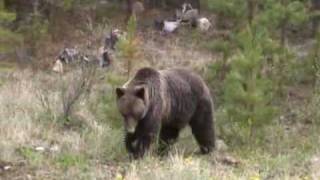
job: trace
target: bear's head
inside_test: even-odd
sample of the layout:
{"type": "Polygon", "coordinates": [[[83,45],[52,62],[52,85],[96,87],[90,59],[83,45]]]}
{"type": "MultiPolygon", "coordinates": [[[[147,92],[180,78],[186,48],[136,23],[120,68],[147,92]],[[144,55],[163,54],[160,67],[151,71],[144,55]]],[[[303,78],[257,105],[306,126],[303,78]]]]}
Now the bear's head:
{"type": "Polygon", "coordinates": [[[120,112],[124,119],[124,123],[126,131],[129,133],[134,133],[139,121],[144,118],[148,110],[148,98],[146,88],[142,86],[135,86],[137,87],[124,88],[122,87],[116,88],[117,100],[117,105],[120,112]]]}

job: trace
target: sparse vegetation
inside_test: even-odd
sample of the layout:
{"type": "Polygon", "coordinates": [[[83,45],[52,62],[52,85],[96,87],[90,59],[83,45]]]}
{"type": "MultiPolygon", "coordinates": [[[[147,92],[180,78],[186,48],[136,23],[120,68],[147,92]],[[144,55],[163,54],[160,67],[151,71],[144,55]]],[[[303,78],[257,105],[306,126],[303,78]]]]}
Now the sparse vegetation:
{"type": "MultiPolygon", "coordinates": [[[[38,7],[32,4],[37,1],[30,0],[23,6],[19,4],[13,5],[5,0],[0,1],[0,175],[0,179],[115,179],[119,180],[144,179],[299,179],[319,179],[320,157],[320,115],[319,111],[320,99],[319,87],[320,77],[319,42],[320,34],[316,37],[310,36],[312,29],[311,21],[317,12],[309,12],[308,1],[288,0],[278,1],[232,0],[228,1],[212,0],[204,1],[209,6],[201,10],[202,15],[208,16],[214,26],[209,32],[201,33],[184,26],[175,34],[163,36],[148,27],[139,27],[133,17],[126,26],[122,23],[126,15],[117,1],[92,1],[80,0],[46,1],[38,0],[38,7]],[[197,145],[191,134],[190,129],[183,131],[177,144],[172,147],[168,155],[163,157],[151,154],[139,161],[130,161],[124,146],[122,119],[117,110],[115,98],[115,88],[122,85],[140,66],[152,66],[160,69],[177,66],[193,69],[206,78],[214,97],[216,108],[215,114],[218,142],[215,152],[206,156],[196,155],[197,145]],[[65,74],[56,74],[49,71],[60,48],[79,43],[87,52],[100,46],[103,36],[114,27],[124,30],[127,34],[116,47],[114,64],[106,69],[92,67],[83,64],[75,67],[69,66],[65,74]],[[33,63],[32,70],[27,66],[20,66],[21,59],[25,64],[33,63]]],[[[140,18],[154,18],[146,15],[140,18]]]]}

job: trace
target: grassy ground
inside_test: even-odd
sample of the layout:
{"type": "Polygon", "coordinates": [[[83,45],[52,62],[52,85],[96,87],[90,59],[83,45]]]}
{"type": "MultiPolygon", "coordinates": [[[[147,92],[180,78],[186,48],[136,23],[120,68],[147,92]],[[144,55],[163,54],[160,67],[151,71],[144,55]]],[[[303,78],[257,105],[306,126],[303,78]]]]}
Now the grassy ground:
{"type": "MultiPolygon", "coordinates": [[[[63,105],[64,99],[63,92],[77,83],[76,78],[79,72],[72,70],[62,76],[48,71],[39,71],[35,72],[28,69],[19,69],[9,64],[0,64],[0,179],[114,179],[118,180],[153,179],[246,179],[254,180],[265,179],[319,179],[320,157],[320,126],[315,123],[311,109],[317,109],[317,104],[309,105],[310,94],[307,86],[299,87],[295,91],[300,93],[302,98],[289,99],[283,103],[279,115],[272,124],[265,128],[266,136],[259,142],[254,142],[244,145],[228,139],[219,140],[217,150],[210,155],[202,156],[196,155],[197,147],[189,129],[184,130],[177,144],[173,147],[168,156],[161,157],[151,154],[139,161],[130,161],[125,150],[123,139],[122,120],[117,111],[115,104],[114,88],[126,80],[124,63],[119,60],[109,69],[97,70],[93,84],[89,91],[84,93],[73,107],[71,115],[67,118],[63,117],[63,105]]],[[[204,49],[199,48],[199,42],[183,38],[188,32],[180,31],[178,37],[174,35],[162,37],[152,31],[141,33],[139,57],[135,61],[134,70],[142,66],[150,66],[161,68],[176,66],[181,66],[193,69],[202,74],[206,74],[208,64],[214,62],[219,56],[208,52],[204,49]]],[[[96,39],[102,39],[106,27],[96,27],[93,33],[96,39]]],[[[196,39],[207,37],[193,32],[192,37],[196,39]]],[[[216,121],[218,126],[224,122],[217,116],[216,121]]],[[[218,130],[218,137],[225,138],[222,134],[218,130]]]]}
{"type": "MultiPolygon", "coordinates": [[[[188,128],[184,131],[177,145],[173,147],[168,156],[161,158],[151,154],[141,161],[129,161],[123,143],[123,132],[121,126],[121,119],[117,113],[113,92],[115,86],[123,82],[126,78],[120,78],[122,73],[117,71],[103,70],[98,70],[98,78],[95,82],[91,92],[82,96],[73,110],[72,117],[67,121],[61,117],[62,111],[61,81],[73,85],[72,76],[75,72],[71,71],[62,77],[50,72],[34,72],[28,70],[20,70],[2,71],[2,84],[0,88],[0,175],[0,179],[140,179],[261,179],[319,179],[318,169],[320,165],[319,160],[320,149],[318,145],[320,141],[318,127],[304,122],[303,101],[287,107],[293,112],[297,112],[290,122],[285,113],[273,124],[268,127],[266,141],[249,146],[238,145],[231,143],[225,147],[220,143],[219,147],[213,154],[206,156],[200,156],[193,154],[198,148],[188,128]]],[[[162,59],[181,55],[183,50],[178,48],[166,51],[168,57],[157,55],[162,59]]],[[[203,63],[211,56],[203,55],[203,63]]],[[[206,64],[197,64],[201,67],[206,64]]],[[[198,56],[194,54],[190,56],[198,56]]]]}

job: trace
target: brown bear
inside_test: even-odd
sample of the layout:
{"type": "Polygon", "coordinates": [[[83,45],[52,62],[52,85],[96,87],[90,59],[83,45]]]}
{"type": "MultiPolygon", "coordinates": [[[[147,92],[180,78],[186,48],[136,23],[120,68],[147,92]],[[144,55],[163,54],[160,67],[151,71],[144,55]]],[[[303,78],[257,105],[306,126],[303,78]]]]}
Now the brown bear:
{"type": "Polygon", "coordinates": [[[157,70],[150,68],[143,68],[138,70],[134,77],[121,87],[116,88],[117,100],[117,105],[120,112],[124,119],[124,123],[126,132],[125,142],[127,150],[134,158],[142,157],[149,148],[151,143],[155,141],[159,132],[159,143],[162,151],[167,150],[168,145],[171,145],[178,137],[180,130],[189,125],[196,140],[199,145],[201,153],[205,154],[211,152],[215,146],[215,136],[213,114],[213,104],[210,93],[208,88],[200,76],[185,69],[178,69],[157,70]]]}

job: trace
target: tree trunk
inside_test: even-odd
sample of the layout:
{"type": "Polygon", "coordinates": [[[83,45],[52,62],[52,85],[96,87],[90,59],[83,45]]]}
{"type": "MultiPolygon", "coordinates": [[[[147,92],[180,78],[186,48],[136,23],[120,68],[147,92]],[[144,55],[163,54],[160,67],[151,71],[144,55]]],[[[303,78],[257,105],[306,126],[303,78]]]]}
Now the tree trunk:
{"type": "Polygon", "coordinates": [[[255,1],[256,0],[249,0],[247,1],[248,15],[248,21],[250,25],[251,25],[254,18],[256,8],[257,4],[255,1]]]}
{"type": "Polygon", "coordinates": [[[284,48],[286,41],[286,33],[287,23],[287,19],[285,19],[281,25],[280,34],[280,43],[282,48],[284,48]]]}
{"type": "MultiPolygon", "coordinates": [[[[315,37],[319,31],[319,23],[320,19],[319,15],[318,15],[314,17],[313,16],[311,20],[312,22],[312,36],[315,37]]],[[[320,11],[320,0],[312,0],[312,4],[311,11],[315,12],[316,11],[320,11]]]]}

